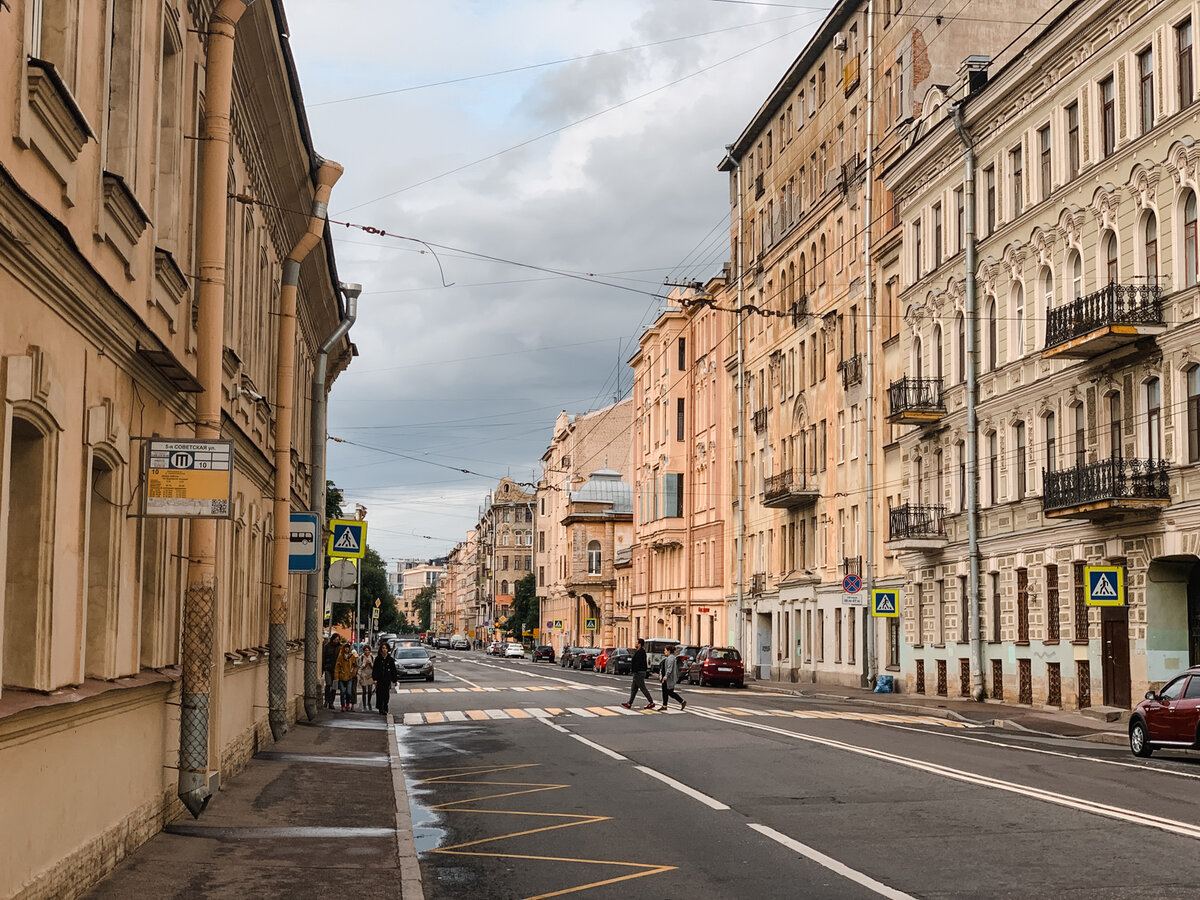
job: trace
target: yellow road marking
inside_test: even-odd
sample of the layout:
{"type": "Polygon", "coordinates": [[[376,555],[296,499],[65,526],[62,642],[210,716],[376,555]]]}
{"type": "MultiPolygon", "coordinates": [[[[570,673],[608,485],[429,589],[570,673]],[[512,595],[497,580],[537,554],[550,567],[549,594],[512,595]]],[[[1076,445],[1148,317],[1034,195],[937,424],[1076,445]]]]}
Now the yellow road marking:
{"type": "Polygon", "coordinates": [[[617,716],[618,713],[608,708],[600,706],[595,707],[587,707],[588,710],[600,716],[617,716]]]}
{"type": "Polygon", "coordinates": [[[511,717],[519,719],[531,718],[530,714],[523,709],[515,708],[505,708],[503,711],[509,714],[511,717]]]}
{"type": "Polygon", "coordinates": [[[750,715],[750,714],[739,709],[733,708],[721,707],[721,711],[732,715],[745,717],[750,715]]]}
{"type": "Polygon", "coordinates": [[[482,710],[468,710],[467,714],[471,719],[476,721],[485,720],[489,718],[482,710]]]}
{"type": "Polygon", "coordinates": [[[426,712],[424,714],[427,724],[438,724],[444,722],[445,718],[443,714],[439,712],[426,712]]]}

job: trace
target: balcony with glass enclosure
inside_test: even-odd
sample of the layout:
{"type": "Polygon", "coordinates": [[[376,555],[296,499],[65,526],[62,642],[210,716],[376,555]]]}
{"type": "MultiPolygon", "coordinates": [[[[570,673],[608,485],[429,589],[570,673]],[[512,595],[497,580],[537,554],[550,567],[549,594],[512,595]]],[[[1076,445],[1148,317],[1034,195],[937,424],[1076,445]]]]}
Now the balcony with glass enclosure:
{"type": "Polygon", "coordinates": [[[1042,352],[1043,358],[1091,358],[1147,337],[1157,336],[1165,330],[1161,286],[1155,285],[1109,284],[1099,290],[1047,311],[1046,344],[1042,352]]]}
{"type": "Polygon", "coordinates": [[[1128,459],[1119,456],[1090,463],[1084,463],[1065,470],[1044,472],[1043,511],[1047,518],[1085,519],[1114,519],[1136,514],[1156,513],[1170,503],[1169,465],[1163,460],[1128,459]]]}
{"type": "Polygon", "coordinates": [[[890,409],[888,421],[897,424],[923,424],[939,421],[946,413],[942,377],[930,378],[906,376],[888,387],[890,409]]]}

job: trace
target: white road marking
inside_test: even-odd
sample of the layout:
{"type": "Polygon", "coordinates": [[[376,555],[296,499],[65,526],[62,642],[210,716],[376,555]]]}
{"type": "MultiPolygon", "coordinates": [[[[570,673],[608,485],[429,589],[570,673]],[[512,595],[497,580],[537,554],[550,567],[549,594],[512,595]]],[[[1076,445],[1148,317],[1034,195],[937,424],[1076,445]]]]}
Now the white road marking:
{"type": "Polygon", "coordinates": [[[421,724],[424,721],[421,713],[414,713],[410,712],[404,714],[403,724],[408,726],[421,724]]]}
{"type": "Polygon", "coordinates": [[[728,810],[729,806],[678,781],[664,774],[644,766],[636,765],[634,768],[662,782],[667,785],[715,810],[728,810]]]}
{"type": "Polygon", "coordinates": [[[479,687],[481,686],[460,675],[454,674],[443,668],[440,669],[443,676],[452,678],[453,679],[464,682],[472,687],[479,687]]]}
{"type": "Polygon", "coordinates": [[[976,774],[941,765],[812,735],[795,732],[759,723],[698,710],[696,714],[718,721],[777,734],[797,740],[821,745],[923,771],[946,778],[992,788],[1097,815],[1154,828],[1187,837],[1200,838],[1200,826],[1153,815],[976,774]]]}
{"type": "Polygon", "coordinates": [[[627,758],[601,745],[572,732],[571,737],[583,744],[594,749],[615,760],[626,761],[627,758]]]}
{"type": "Polygon", "coordinates": [[[888,886],[824,854],[769,827],[753,823],[747,823],[748,827],[790,849],[804,857],[851,881],[856,883],[881,896],[894,900],[915,900],[912,896],[888,886]]]}
{"type": "Polygon", "coordinates": [[[507,713],[500,709],[486,709],[481,711],[493,719],[506,719],[510,718],[507,713]]]}
{"type": "Polygon", "coordinates": [[[568,707],[566,711],[584,718],[597,717],[597,714],[581,707],[568,707]]]}
{"type": "Polygon", "coordinates": [[[459,722],[467,720],[466,712],[454,710],[456,711],[446,711],[444,714],[447,721],[454,722],[459,722]]]}

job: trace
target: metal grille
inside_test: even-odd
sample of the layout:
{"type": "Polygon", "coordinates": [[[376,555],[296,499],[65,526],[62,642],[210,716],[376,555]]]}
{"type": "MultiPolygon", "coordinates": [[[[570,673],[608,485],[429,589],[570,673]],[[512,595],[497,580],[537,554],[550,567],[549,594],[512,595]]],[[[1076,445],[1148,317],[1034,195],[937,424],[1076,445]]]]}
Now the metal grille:
{"type": "Polygon", "coordinates": [[[891,416],[909,412],[916,413],[945,413],[945,408],[942,378],[918,378],[906,376],[891,384],[888,388],[891,416]]]}
{"type": "Polygon", "coordinates": [[[1090,463],[1086,463],[1058,471],[1044,471],[1043,509],[1048,512],[1096,502],[1120,500],[1170,500],[1169,463],[1164,460],[1123,458],[1119,456],[1090,463]]]}
{"type": "Polygon", "coordinates": [[[1047,703],[1051,706],[1062,706],[1061,689],[1061,669],[1059,663],[1047,663],[1047,703]]]}
{"type": "Polygon", "coordinates": [[[1020,567],[1017,571],[1017,641],[1028,643],[1029,639],[1029,608],[1028,585],[1028,570],[1020,567]]]}
{"type": "Polygon", "coordinates": [[[1073,564],[1073,605],[1074,627],[1074,639],[1078,641],[1087,641],[1089,637],[1088,630],[1088,610],[1086,604],[1084,576],[1084,563],[1078,562],[1073,564]]]}
{"type": "Polygon", "coordinates": [[[1047,311],[1046,349],[1051,348],[1107,326],[1126,324],[1163,325],[1162,288],[1157,285],[1131,285],[1109,284],[1099,290],[1059,307],[1047,311]]]}
{"type": "Polygon", "coordinates": [[[937,686],[937,696],[948,696],[947,677],[947,662],[943,659],[936,660],[937,686]]]}
{"type": "Polygon", "coordinates": [[[759,434],[766,429],[767,421],[767,409],[763,408],[753,412],[752,418],[754,431],[759,434]]]}
{"type": "Polygon", "coordinates": [[[857,354],[849,358],[843,360],[838,364],[838,369],[841,374],[844,389],[862,383],[863,373],[863,358],[862,354],[857,354]]]}
{"type": "Polygon", "coordinates": [[[939,537],[945,535],[944,520],[945,507],[941,506],[919,506],[906,503],[900,506],[889,509],[889,540],[900,540],[908,538],[922,538],[939,537]]]}
{"type": "Polygon", "coordinates": [[[971,681],[970,662],[969,658],[960,658],[960,696],[968,698],[971,694],[971,681]]]}
{"type": "Polygon", "coordinates": [[[1020,659],[1018,662],[1018,703],[1022,704],[1031,705],[1033,701],[1032,694],[1031,660],[1027,659],[1020,659]]]}
{"type": "Polygon", "coordinates": [[[992,682],[991,697],[998,700],[1003,699],[1003,670],[1002,661],[994,658],[991,662],[992,682]]]}
{"type": "Polygon", "coordinates": [[[1060,620],[1058,574],[1058,568],[1055,564],[1046,566],[1047,628],[1047,640],[1060,640],[1060,620]]]}
{"type": "Polygon", "coordinates": [[[916,692],[920,694],[925,694],[925,669],[923,660],[916,660],[916,692]]]}
{"type": "Polygon", "coordinates": [[[1086,708],[1091,706],[1090,677],[1090,662],[1086,660],[1076,660],[1076,680],[1077,702],[1078,708],[1086,708]]]}

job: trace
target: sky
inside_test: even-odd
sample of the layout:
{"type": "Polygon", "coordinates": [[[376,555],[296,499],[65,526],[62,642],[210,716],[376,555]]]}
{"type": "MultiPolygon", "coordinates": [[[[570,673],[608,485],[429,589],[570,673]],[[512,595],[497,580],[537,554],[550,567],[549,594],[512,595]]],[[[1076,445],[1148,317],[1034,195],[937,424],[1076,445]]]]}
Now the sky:
{"type": "Polygon", "coordinates": [[[625,363],[662,304],[664,279],[687,282],[717,274],[729,255],[729,184],[717,165],[823,19],[830,0],[758,3],[735,0],[434,0],[286,0],[290,37],[317,152],[346,167],[330,202],[331,218],[382,229],[405,240],[334,226],[339,278],[364,285],[352,338],[360,354],[332,386],[329,407],[328,475],[345,492],[346,508],[367,507],[368,542],[386,560],[443,556],[474,526],[481,502],[501,477],[536,483],[557,415],[598,409],[629,393],[632,372],[625,363]]]}

